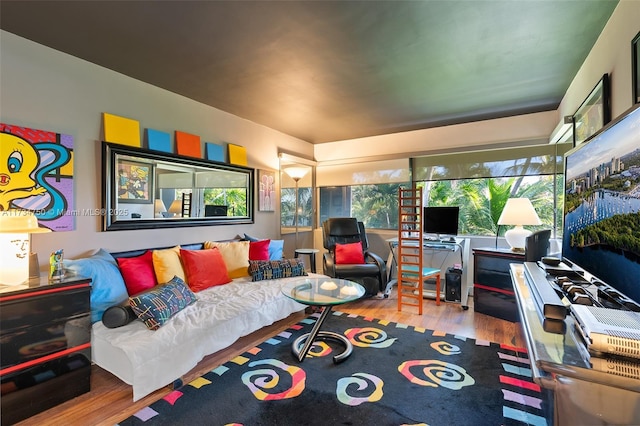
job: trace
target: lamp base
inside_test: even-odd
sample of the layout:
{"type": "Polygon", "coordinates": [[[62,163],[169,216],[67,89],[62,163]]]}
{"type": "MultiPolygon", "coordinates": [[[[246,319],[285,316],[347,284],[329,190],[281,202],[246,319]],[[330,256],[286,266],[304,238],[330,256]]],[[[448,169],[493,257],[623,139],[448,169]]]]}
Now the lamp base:
{"type": "Polygon", "coordinates": [[[526,239],[532,232],[523,228],[523,227],[519,225],[514,228],[507,231],[504,236],[506,241],[514,252],[524,253],[525,247],[526,239]]]}

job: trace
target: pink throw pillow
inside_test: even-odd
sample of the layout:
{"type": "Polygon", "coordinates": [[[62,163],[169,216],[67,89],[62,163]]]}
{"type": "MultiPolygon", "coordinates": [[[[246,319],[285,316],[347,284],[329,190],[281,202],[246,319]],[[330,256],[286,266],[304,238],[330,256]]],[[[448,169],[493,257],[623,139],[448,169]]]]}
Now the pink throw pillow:
{"type": "Polygon", "coordinates": [[[148,250],[143,254],[136,257],[124,257],[116,259],[126,287],[129,296],[133,296],[150,289],[154,287],[158,284],[154,270],[153,263],[153,258],[152,251],[148,250]]]}
{"type": "Polygon", "coordinates": [[[255,241],[251,241],[249,247],[249,260],[269,260],[269,251],[270,239],[255,241]]]}
{"type": "Polygon", "coordinates": [[[364,264],[365,262],[364,255],[361,242],[354,242],[356,243],[340,244],[336,244],[335,249],[335,264],[364,264]]]}

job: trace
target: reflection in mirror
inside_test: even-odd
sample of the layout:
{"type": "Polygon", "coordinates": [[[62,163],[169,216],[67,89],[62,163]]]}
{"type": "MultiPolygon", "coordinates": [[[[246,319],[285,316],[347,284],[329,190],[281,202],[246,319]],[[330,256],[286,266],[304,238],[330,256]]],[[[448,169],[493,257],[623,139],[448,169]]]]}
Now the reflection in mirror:
{"type": "Polygon", "coordinates": [[[192,226],[238,223],[253,223],[253,169],[186,157],[162,153],[103,142],[104,190],[105,209],[104,230],[192,226]]]}
{"type": "Polygon", "coordinates": [[[313,188],[313,166],[297,161],[290,156],[281,155],[280,160],[281,202],[281,234],[296,233],[300,231],[310,231],[313,227],[314,211],[313,188]]]}

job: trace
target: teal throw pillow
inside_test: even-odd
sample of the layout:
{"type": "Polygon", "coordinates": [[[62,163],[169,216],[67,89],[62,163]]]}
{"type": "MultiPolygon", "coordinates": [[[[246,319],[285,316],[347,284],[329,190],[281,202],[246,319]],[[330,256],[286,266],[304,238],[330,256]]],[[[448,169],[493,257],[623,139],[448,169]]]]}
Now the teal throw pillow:
{"type": "Polygon", "coordinates": [[[128,298],[127,290],[123,279],[115,260],[106,250],[101,249],[90,257],[85,258],[65,260],[64,265],[65,269],[83,277],[91,278],[92,282],[92,286],[90,299],[91,307],[91,320],[92,324],[101,320],[104,311],[109,307],[120,304],[128,298]]]}

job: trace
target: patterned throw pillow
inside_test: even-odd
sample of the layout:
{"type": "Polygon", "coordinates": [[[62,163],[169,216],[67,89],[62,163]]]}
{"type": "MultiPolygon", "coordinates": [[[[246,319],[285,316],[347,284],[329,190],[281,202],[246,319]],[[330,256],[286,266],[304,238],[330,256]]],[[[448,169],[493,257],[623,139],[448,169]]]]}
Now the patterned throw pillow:
{"type": "Polygon", "coordinates": [[[282,278],[308,275],[305,270],[304,263],[301,259],[284,259],[280,260],[258,261],[250,261],[249,272],[252,277],[252,281],[257,281],[282,278]]]}
{"type": "Polygon", "coordinates": [[[138,318],[144,322],[148,329],[155,330],[159,328],[179,312],[196,301],[196,296],[188,287],[183,280],[175,276],[172,280],[149,291],[129,298],[129,303],[138,318]]]}

